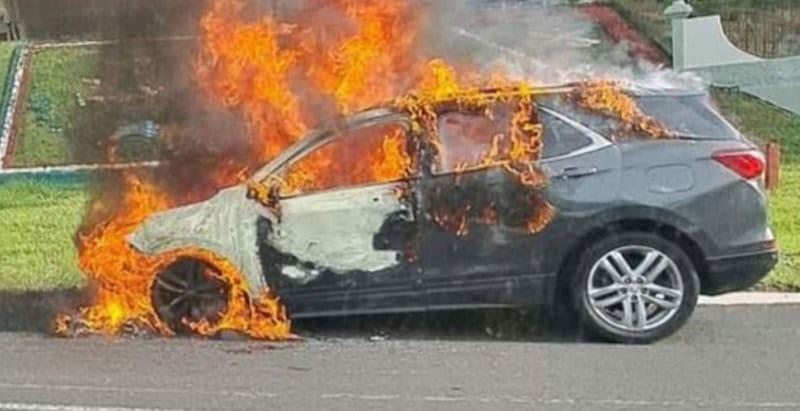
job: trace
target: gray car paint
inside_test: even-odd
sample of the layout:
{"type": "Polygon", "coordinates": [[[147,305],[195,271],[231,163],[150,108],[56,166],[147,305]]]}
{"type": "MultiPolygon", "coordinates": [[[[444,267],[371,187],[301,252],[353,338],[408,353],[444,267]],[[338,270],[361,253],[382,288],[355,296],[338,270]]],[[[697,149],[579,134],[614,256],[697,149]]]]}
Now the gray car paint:
{"type": "MultiPolygon", "coordinates": [[[[617,144],[552,109],[553,114],[568,121],[592,139],[592,144],[567,155],[541,161],[551,180],[546,194],[567,226],[556,226],[536,235],[526,252],[533,273],[555,275],[578,240],[596,228],[627,219],[651,219],[661,224],[685,227],[709,258],[730,254],[741,247],[774,239],[767,225],[765,197],[756,184],[745,181],[712,159],[712,153],[719,150],[753,148],[752,144],[742,138],[733,140],[693,140],[681,139],[658,141],[632,139],[617,144]],[[577,179],[567,176],[565,171],[577,167],[588,169],[588,174],[577,179]]],[[[245,184],[222,191],[209,201],[160,213],[150,218],[129,238],[132,244],[145,253],[157,254],[185,247],[202,247],[228,259],[241,270],[254,291],[266,287],[256,250],[255,220],[267,217],[286,238],[276,241],[275,247],[334,271],[356,269],[369,271],[388,267],[396,258],[396,253],[363,248],[385,216],[403,207],[379,194],[387,203],[362,217],[359,202],[376,194],[371,187],[346,189],[344,198],[334,191],[286,201],[290,217],[283,228],[276,215],[256,201],[247,198],[245,184]],[[319,207],[336,203],[338,211],[330,215],[337,220],[328,224],[303,221],[303,207],[319,207]],[[351,205],[351,213],[337,214],[351,205]],[[329,238],[332,246],[323,246],[329,238]]],[[[331,133],[316,132],[286,151],[255,174],[254,179],[263,179],[318,147],[331,137],[331,133]]],[[[405,118],[389,110],[379,109],[363,113],[347,121],[346,127],[357,127],[405,118]]],[[[285,275],[309,282],[316,272],[295,267],[283,270],[285,275]]]]}

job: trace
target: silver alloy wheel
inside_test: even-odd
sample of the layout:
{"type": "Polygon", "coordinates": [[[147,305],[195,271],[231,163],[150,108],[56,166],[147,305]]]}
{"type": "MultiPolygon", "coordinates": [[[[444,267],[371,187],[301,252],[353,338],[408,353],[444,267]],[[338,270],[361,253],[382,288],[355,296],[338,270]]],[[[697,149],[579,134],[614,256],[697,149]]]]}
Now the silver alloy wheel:
{"type": "Polygon", "coordinates": [[[669,256],[654,248],[645,246],[623,246],[608,252],[593,265],[586,284],[586,294],[591,310],[609,325],[627,331],[646,331],[659,327],[668,321],[679,311],[684,295],[684,285],[678,266],[669,256]]]}

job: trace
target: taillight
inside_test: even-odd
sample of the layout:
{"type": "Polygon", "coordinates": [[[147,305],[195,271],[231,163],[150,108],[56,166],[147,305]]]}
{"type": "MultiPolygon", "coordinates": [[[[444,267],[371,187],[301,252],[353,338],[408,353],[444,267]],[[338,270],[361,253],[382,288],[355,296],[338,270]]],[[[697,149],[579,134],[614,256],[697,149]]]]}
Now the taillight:
{"type": "Polygon", "coordinates": [[[745,179],[749,180],[757,178],[761,176],[765,169],[765,161],[763,156],[760,152],[750,150],[748,151],[721,151],[713,154],[712,158],[738,174],[745,179]]]}

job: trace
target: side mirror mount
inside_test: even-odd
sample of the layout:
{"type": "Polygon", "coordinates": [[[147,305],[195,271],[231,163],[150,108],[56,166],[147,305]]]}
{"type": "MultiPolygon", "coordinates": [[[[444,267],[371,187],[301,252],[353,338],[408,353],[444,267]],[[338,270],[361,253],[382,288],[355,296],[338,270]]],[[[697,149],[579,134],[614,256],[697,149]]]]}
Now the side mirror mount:
{"type": "Polygon", "coordinates": [[[250,181],[247,185],[247,197],[258,202],[271,211],[280,219],[281,214],[280,199],[280,182],[273,178],[269,178],[261,182],[255,181],[250,181]]]}

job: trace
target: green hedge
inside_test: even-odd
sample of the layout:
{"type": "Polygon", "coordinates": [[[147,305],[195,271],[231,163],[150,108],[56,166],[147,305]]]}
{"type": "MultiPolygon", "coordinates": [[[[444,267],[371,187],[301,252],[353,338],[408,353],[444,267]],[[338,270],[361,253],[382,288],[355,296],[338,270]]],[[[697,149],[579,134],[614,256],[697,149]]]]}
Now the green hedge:
{"type": "MultiPolygon", "coordinates": [[[[689,2],[694,8],[693,16],[720,15],[726,34],[735,45],[749,52],[763,57],[772,58],[796,55],[800,52],[800,2],[793,0],[694,0],[689,2]]],[[[672,2],[671,0],[610,0],[610,4],[616,8],[621,14],[642,32],[655,41],[668,53],[671,49],[671,42],[669,36],[670,27],[663,13],[672,2]]]]}

